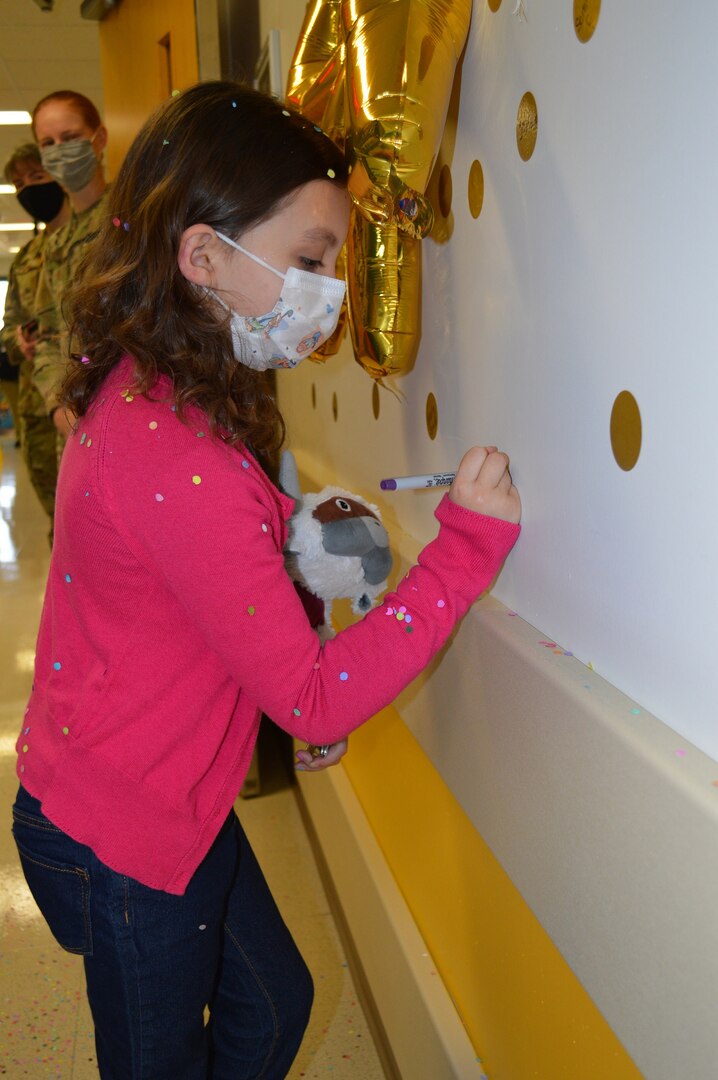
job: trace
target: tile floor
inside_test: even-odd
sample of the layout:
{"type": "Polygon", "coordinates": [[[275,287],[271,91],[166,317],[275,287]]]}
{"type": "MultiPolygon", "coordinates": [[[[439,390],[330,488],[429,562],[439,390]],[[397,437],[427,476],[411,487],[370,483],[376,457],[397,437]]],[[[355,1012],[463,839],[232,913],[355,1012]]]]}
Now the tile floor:
{"type": "MultiPolygon", "coordinates": [[[[31,489],[14,443],[14,433],[4,433],[0,439],[3,462],[0,466],[0,1076],[38,1080],[90,1080],[97,1077],[91,1017],[84,997],[82,963],[56,946],[37,911],[22,878],[9,831],[12,804],[16,788],[14,743],[30,687],[35,639],[48,560],[47,521],[31,489]]],[[[383,1080],[384,1075],[351,976],[299,814],[289,773],[283,767],[284,756],[271,734],[262,743],[262,793],[258,798],[239,800],[237,807],[278,903],[315,977],[316,1007],[301,1051],[289,1075],[290,1080],[331,1076],[337,1080],[383,1080]]]]}

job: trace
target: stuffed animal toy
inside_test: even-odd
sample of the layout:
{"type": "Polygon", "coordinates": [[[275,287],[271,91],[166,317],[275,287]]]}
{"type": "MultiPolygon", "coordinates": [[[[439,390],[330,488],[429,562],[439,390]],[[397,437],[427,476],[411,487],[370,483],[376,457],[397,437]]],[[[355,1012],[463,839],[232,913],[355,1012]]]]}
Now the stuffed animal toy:
{"type": "Polygon", "coordinates": [[[281,455],[279,475],[280,487],[297,502],[289,524],[289,538],[284,550],[287,569],[294,582],[324,605],[319,615],[315,604],[305,603],[313,623],[324,637],[332,635],[331,613],[332,601],[339,598],[350,598],[355,614],[365,614],[385,589],[392,562],[388,536],[377,507],[340,487],[328,486],[317,493],[301,494],[295,458],[288,450],[281,455]]]}

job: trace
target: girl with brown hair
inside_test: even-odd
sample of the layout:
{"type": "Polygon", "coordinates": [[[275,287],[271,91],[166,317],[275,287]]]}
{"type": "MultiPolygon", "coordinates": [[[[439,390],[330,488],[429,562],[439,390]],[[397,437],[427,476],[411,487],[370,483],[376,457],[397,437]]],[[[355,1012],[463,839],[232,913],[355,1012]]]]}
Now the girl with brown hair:
{"type": "Polygon", "coordinates": [[[202,83],[158,110],[137,137],[114,185],[110,206],[70,304],[78,353],[61,398],[78,419],[63,456],[53,556],[39,635],[34,688],[18,743],[18,790],[14,831],[28,883],[60,944],[83,955],[102,1077],[117,1080],[244,1080],[286,1077],[308,1021],[312,981],[281,919],[232,807],[253,752],[260,711],[296,737],[331,748],[323,760],[301,750],[298,766],[314,772],[340,760],[349,733],[390,701],[435,655],[476,596],[489,585],[518,536],[519,502],[504,453],[478,446],[468,452],[437,512],[440,531],[383,606],[323,645],[311,628],[282,560],[292,502],[272,485],[258,461],[282,440],[282,422],[263,375],[270,368],[290,369],[333,332],[345,287],[332,275],[348,226],[347,164],[339,150],[313,125],[275,101],[232,83],[202,83]]]}

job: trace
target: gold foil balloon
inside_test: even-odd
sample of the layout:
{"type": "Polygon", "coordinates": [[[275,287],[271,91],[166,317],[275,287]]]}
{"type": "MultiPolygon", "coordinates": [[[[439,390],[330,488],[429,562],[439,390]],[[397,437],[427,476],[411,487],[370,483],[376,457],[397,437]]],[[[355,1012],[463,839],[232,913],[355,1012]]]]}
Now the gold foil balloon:
{"type": "Polygon", "coordinates": [[[352,168],[349,188],[354,204],[347,251],[347,287],[350,326],[356,359],[374,379],[408,372],[413,365],[420,335],[421,260],[418,241],[431,230],[434,215],[425,193],[441,142],[455,70],[468,33],[472,0],[310,0],[289,75],[287,98],[347,150],[352,168]]]}
{"type": "Polygon", "coordinates": [[[347,245],[347,262],[351,270],[347,277],[347,298],[350,330],[355,356],[364,369],[375,379],[406,373],[412,366],[419,340],[421,315],[421,266],[420,241],[401,232],[395,224],[379,225],[367,220],[358,211],[352,217],[347,245]]]}

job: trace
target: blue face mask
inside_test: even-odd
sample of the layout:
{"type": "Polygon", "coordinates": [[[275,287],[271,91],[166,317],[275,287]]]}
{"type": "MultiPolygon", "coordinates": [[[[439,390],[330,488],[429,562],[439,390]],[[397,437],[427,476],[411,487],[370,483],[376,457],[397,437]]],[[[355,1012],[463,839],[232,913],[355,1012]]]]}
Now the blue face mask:
{"type": "Polygon", "coordinates": [[[231,329],[235,359],[249,367],[258,370],[273,368],[293,368],[331,336],[337,326],[346,287],[343,281],[290,267],[285,275],[225,235],[217,231],[219,238],[280,278],[284,283],[279,298],[270,312],[259,316],[245,316],[232,311],[220,297],[214,294],[221,304],[231,311],[231,329]]]}

